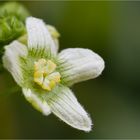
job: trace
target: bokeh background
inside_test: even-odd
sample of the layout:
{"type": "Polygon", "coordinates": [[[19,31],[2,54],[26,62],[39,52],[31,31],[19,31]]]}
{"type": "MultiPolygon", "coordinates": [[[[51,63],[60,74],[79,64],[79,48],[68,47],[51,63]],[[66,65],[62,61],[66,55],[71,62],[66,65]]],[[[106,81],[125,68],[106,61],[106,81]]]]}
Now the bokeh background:
{"type": "Polygon", "coordinates": [[[85,109],[89,112],[94,123],[93,130],[88,133],[76,130],[65,124],[52,114],[50,116],[46,117],[32,108],[28,102],[24,98],[21,91],[16,92],[18,88],[15,83],[10,74],[6,71],[0,74],[0,138],[76,138],[86,139],[93,138],[140,138],[140,59],[140,2],[116,2],[76,1],[78,2],[70,1],[44,1],[40,2],[34,1],[26,2],[21,2],[26,6],[33,16],[43,19],[47,24],[53,25],[57,28],[61,35],[60,40],[60,50],[67,48],[72,48],[76,47],[89,48],[101,55],[104,59],[106,64],[106,68],[101,76],[95,79],[74,85],[73,90],[81,104],[84,105],[85,109]]]}

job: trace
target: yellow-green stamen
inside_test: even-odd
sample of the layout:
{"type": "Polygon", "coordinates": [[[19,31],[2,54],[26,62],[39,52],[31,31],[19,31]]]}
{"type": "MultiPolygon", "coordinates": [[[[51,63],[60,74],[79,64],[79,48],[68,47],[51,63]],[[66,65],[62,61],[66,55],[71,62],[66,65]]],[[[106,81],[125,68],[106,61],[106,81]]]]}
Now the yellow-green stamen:
{"type": "Polygon", "coordinates": [[[51,91],[56,85],[56,84],[60,82],[61,75],[60,74],[60,73],[55,71],[56,69],[56,64],[50,60],[46,60],[42,58],[43,59],[40,59],[34,63],[34,82],[41,86],[44,90],[51,91]]]}

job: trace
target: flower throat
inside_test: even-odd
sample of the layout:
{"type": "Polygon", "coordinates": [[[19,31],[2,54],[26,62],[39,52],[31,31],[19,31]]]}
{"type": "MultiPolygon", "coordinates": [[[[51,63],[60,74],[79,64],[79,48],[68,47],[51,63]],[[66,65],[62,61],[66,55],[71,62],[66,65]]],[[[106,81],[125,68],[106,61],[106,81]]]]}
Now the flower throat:
{"type": "Polygon", "coordinates": [[[50,60],[47,60],[42,58],[38,60],[39,61],[34,62],[34,82],[42,87],[42,89],[49,91],[51,91],[60,81],[61,76],[59,72],[56,71],[56,64],[50,60]]]}

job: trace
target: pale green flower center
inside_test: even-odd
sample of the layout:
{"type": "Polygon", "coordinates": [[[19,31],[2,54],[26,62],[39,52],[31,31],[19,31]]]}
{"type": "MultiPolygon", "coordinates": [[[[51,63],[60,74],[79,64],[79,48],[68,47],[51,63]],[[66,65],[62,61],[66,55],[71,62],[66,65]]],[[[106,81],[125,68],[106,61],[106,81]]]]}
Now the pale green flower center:
{"type": "Polygon", "coordinates": [[[41,86],[44,90],[51,91],[60,81],[61,76],[59,72],[56,71],[56,64],[50,60],[48,60],[41,58],[43,59],[40,59],[34,63],[34,82],[41,86]]]}

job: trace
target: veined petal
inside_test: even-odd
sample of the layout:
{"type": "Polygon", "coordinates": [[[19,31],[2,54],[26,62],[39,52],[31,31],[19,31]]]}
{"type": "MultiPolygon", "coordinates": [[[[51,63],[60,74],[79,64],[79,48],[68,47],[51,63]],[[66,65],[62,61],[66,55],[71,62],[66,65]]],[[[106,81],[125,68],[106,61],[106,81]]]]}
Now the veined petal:
{"type": "Polygon", "coordinates": [[[44,48],[51,51],[51,53],[56,54],[57,50],[57,49],[53,40],[50,33],[46,27],[45,23],[40,19],[35,18],[33,17],[29,17],[28,19],[27,17],[26,24],[28,39],[28,47],[31,48],[44,48]]]}
{"type": "Polygon", "coordinates": [[[54,42],[56,46],[58,52],[59,46],[59,40],[58,39],[60,36],[59,32],[58,32],[54,26],[48,25],[47,24],[47,29],[48,29],[54,42]]]}
{"type": "Polygon", "coordinates": [[[75,49],[69,48],[71,49],[66,49],[61,52],[60,51],[59,57],[61,62],[62,61],[61,67],[63,67],[63,75],[66,75],[63,77],[65,82],[69,84],[67,85],[73,85],[71,84],[77,83],[81,81],[85,81],[86,80],[95,78],[101,74],[104,68],[104,61],[99,55],[88,49],[73,48],[75,49]]]}
{"type": "Polygon", "coordinates": [[[15,80],[19,85],[21,85],[23,78],[21,67],[20,62],[20,57],[22,56],[26,56],[27,54],[27,47],[17,41],[15,41],[13,42],[7,46],[5,46],[5,52],[3,58],[3,63],[5,68],[11,73],[15,80]]]}
{"type": "Polygon", "coordinates": [[[28,102],[30,102],[34,108],[41,112],[45,115],[49,115],[51,113],[50,108],[45,100],[44,100],[38,96],[37,95],[35,92],[31,91],[31,89],[29,89],[23,88],[22,91],[23,89],[23,93],[28,102]]]}
{"type": "Polygon", "coordinates": [[[86,112],[83,108],[79,103],[74,95],[70,89],[66,87],[62,86],[58,86],[47,98],[47,102],[50,107],[52,112],[66,123],[73,127],[78,129],[81,130],[85,131],[89,131],[91,130],[91,126],[92,124],[91,120],[86,112]]]}

